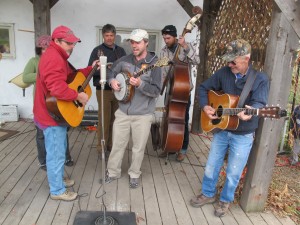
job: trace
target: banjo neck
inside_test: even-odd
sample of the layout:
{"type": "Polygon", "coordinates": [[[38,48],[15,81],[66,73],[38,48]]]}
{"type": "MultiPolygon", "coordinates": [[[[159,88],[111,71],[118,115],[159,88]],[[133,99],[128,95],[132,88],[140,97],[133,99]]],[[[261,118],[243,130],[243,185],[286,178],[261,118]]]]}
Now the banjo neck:
{"type": "Polygon", "coordinates": [[[133,77],[136,78],[151,70],[155,67],[156,67],[156,64],[154,64],[147,67],[148,68],[143,69],[138,72],[133,74],[133,77]]]}

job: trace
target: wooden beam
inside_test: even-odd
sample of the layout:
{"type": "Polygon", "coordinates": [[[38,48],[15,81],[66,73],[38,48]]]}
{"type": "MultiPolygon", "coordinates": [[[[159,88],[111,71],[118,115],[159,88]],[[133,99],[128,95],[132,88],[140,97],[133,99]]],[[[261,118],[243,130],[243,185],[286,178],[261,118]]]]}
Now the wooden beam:
{"type": "Polygon", "coordinates": [[[50,5],[50,9],[60,0],[49,0],[50,5]]]}
{"type": "MultiPolygon", "coordinates": [[[[268,189],[272,179],[273,170],[278,149],[282,128],[284,125],[284,119],[276,121],[267,120],[260,123],[260,126],[256,133],[256,138],[248,162],[248,168],[241,198],[240,203],[244,211],[249,212],[261,211],[264,209],[268,194],[268,189]]],[[[292,76],[293,65],[292,64],[298,44],[298,37],[288,20],[280,10],[276,4],[274,4],[271,27],[267,47],[264,71],[269,75],[270,83],[269,104],[278,105],[285,107],[287,105],[292,76]]]]}
{"type": "MultiPolygon", "coordinates": [[[[49,3],[50,9],[60,0],[49,0],[49,3]]],[[[34,0],[28,0],[32,3],[33,3],[34,0]]]]}
{"type": "Polygon", "coordinates": [[[35,40],[36,39],[41,35],[49,34],[49,36],[51,31],[50,26],[50,5],[49,0],[33,0],[34,21],[35,36],[35,40]]]}
{"type": "Polygon", "coordinates": [[[291,25],[299,37],[300,37],[300,1],[298,0],[297,1],[293,0],[274,0],[282,12],[286,17],[288,21],[291,25]]]}
{"type": "Polygon", "coordinates": [[[178,2],[190,17],[193,17],[194,15],[194,13],[192,11],[193,7],[194,7],[190,1],[188,0],[177,0],[178,2]]]}
{"type": "MultiPolygon", "coordinates": [[[[218,12],[222,2],[222,0],[204,0],[203,7],[203,13],[201,19],[201,24],[200,31],[201,33],[199,51],[200,63],[197,69],[197,76],[195,88],[196,88],[195,93],[197,97],[198,89],[199,85],[208,78],[207,69],[206,64],[208,55],[207,46],[210,39],[212,37],[214,24],[217,16],[217,12],[218,12]]],[[[191,132],[198,133],[202,132],[200,122],[200,115],[201,117],[199,106],[198,98],[195,97],[194,101],[193,114],[191,132]]]]}

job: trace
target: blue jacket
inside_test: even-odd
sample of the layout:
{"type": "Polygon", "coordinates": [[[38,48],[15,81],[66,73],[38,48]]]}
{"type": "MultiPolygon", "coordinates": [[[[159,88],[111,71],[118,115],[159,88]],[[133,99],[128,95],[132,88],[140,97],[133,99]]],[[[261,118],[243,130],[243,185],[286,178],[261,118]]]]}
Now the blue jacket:
{"type": "MultiPolygon", "coordinates": [[[[236,77],[234,73],[232,73],[230,67],[226,66],[217,71],[209,78],[200,85],[198,93],[199,100],[201,109],[208,104],[208,96],[207,94],[209,90],[219,91],[223,91],[225,93],[240,96],[248,76],[250,72],[254,70],[250,64],[247,73],[244,77],[236,80],[236,77]]],[[[251,90],[244,104],[244,105],[248,105],[254,108],[262,108],[267,104],[269,91],[269,81],[267,76],[264,72],[257,71],[257,75],[251,90]]],[[[254,132],[258,125],[258,116],[252,116],[251,120],[247,121],[239,120],[239,125],[237,129],[230,132],[237,134],[246,134],[254,132]]]]}

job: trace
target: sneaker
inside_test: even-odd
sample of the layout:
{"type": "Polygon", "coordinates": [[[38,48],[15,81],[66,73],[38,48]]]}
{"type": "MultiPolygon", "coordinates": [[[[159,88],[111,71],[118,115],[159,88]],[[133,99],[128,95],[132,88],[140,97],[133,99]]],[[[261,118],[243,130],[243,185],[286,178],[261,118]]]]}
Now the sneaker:
{"type": "Polygon", "coordinates": [[[105,177],[105,183],[110,183],[115,180],[119,178],[117,177],[113,177],[109,176],[108,170],[106,170],[105,177]]]}
{"type": "Polygon", "coordinates": [[[230,203],[219,201],[219,204],[216,206],[214,214],[216,215],[214,216],[221,217],[225,216],[229,208],[230,204],[230,203]]]}
{"type": "Polygon", "coordinates": [[[59,200],[68,201],[72,201],[76,199],[78,194],[75,192],[73,192],[66,190],[63,194],[59,195],[50,195],[50,198],[53,200],[59,200]]]}
{"type": "Polygon", "coordinates": [[[215,197],[206,197],[205,195],[201,194],[199,195],[194,197],[190,200],[190,204],[194,207],[201,207],[206,204],[213,203],[215,202],[215,197]]]}
{"type": "Polygon", "coordinates": [[[176,161],[181,162],[183,161],[186,155],[187,154],[179,153],[178,154],[176,158],[176,161]]]}
{"type": "Polygon", "coordinates": [[[67,188],[72,187],[75,183],[75,181],[70,179],[66,177],[63,178],[64,186],[67,188]]]}
{"type": "Polygon", "coordinates": [[[66,166],[70,167],[74,165],[74,163],[73,159],[69,159],[71,160],[66,160],[65,163],[66,166]]]}
{"type": "Polygon", "coordinates": [[[290,164],[291,165],[295,165],[299,162],[296,160],[292,157],[289,158],[290,164]]]}
{"type": "Polygon", "coordinates": [[[137,188],[139,185],[139,178],[130,178],[129,183],[129,187],[135,189],[133,188],[137,188]]]}

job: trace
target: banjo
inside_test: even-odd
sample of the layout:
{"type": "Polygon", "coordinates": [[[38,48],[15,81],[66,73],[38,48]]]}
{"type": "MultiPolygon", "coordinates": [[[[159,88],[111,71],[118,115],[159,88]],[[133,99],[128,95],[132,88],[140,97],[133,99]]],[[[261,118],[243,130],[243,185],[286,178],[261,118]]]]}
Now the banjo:
{"type": "Polygon", "coordinates": [[[124,72],[118,73],[116,77],[114,78],[119,82],[120,86],[120,91],[114,91],[114,94],[117,100],[122,102],[125,103],[131,100],[132,96],[133,98],[135,88],[129,83],[129,81],[132,76],[136,78],[153,69],[156,67],[160,67],[169,65],[169,59],[166,57],[162,57],[164,58],[159,59],[156,63],[146,68],[139,71],[140,72],[135,73],[132,75],[128,72],[124,72]]]}

